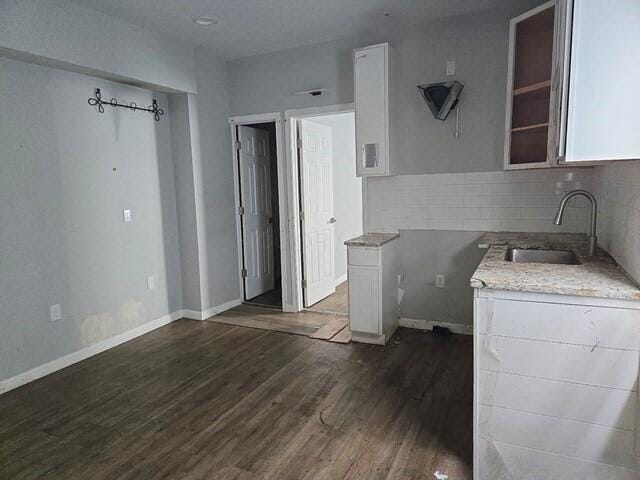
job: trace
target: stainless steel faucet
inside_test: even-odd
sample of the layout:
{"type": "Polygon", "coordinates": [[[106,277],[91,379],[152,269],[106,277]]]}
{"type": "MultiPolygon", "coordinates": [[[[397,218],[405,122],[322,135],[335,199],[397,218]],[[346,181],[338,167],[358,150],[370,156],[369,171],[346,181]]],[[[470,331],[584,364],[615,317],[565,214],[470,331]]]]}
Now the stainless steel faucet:
{"type": "Polygon", "coordinates": [[[597,202],[595,196],[588,191],[579,189],[571,191],[564,195],[560,203],[554,222],[555,225],[562,225],[562,218],[568,201],[575,196],[581,195],[585,197],[590,201],[591,205],[590,232],[589,230],[589,256],[595,256],[597,251],[597,238],[596,234],[597,212],[597,202]]]}

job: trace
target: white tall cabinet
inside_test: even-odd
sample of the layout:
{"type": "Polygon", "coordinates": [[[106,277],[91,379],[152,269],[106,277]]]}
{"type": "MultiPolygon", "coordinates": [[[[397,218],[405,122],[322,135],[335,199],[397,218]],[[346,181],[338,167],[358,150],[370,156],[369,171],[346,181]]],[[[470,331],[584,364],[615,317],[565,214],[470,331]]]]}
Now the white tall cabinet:
{"type": "Polygon", "coordinates": [[[394,171],[393,159],[396,146],[395,133],[396,123],[393,117],[394,108],[393,93],[394,82],[393,77],[393,68],[395,53],[388,43],[383,43],[354,50],[354,91],[355,111],[357,176],[379,176],[392,175],[394,171]]]}

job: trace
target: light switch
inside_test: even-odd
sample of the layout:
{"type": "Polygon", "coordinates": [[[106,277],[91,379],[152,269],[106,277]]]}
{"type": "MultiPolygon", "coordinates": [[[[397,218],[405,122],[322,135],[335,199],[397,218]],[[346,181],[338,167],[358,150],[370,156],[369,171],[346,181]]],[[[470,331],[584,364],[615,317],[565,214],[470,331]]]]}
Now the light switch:
{"type": "Polygon", "coordinates": [[[156,287],[156,279],[155,275],[152,275],[147,277],[147,286],[149,290],[154,290],[156,287]]]}
{"type": "Polygon", "coordinates": [[[446,64],[446,74],[447,76],[451,76],[455,75],[456,71],[456,64],[455,60],[448,60],[446,64]]]}
{"type": "Polygon", "coordinates": [[[437,275],[436,276],[436,287],[439,288],[444,288],[445,286],[445,275],[439,274],[437,275]]]}
{"type": "Polygon", "coordinates": [[[123,210],[123,219],[125,223],[130,223],[132,220],[132,214],[130,209],[127,209],[123,210]]]}
{"type": "Polygon", "coordinates": [[[55,304],[57,305],[51,305],[50,308],[50,321],[54,322],[60,320],[62,317],[61,309],[61,305],[59,304],[55,304]]]}

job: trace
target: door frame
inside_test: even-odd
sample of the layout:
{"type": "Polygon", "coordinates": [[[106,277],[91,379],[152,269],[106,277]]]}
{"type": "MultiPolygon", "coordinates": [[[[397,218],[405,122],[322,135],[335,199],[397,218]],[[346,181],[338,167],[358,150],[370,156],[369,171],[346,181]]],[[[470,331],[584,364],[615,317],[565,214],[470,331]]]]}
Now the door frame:
{"type": "Polygon", "coordinates": [[[235,143],[238,139],[236,126],[264,123],[275,123],[276,141],[276,166],[278,174],[278,198],[280,247],[281,257],[282,308],[286,312],[296,311],[294,305],[286,301],[291,295],[291,277],[287,262],[289,254],[289,234],[287,226],[290,222],[284,220],[288,218],[287,208],[289,204],[287,197],[281,193],[287,191],[288,182],[284,174],[287,170],[285,166],[286,160],[284,153],[283,134],[283,120],[280,112],[238,116],[229,117],[232,148],[232,161],[234,176],[234,214],[236,222],[236,228],[238,263],[238,280],[243,303],[246,299],[245,287],[242,275],[243,261],[243,251],[242,224],[239,213],[240,204],[240,174],[235,143]]]}
{"type": "MultiPolygon", "coordinates": [[[[288,181],[287,196],[291,206],[289,218],[290,222],[289,247],[288,254],[291,267],[292,291],[292,305],[299,311],[304,310],[302,282],[303,278],[302,267],[302,249],[300,219],[300,207],[299,162],[297,146],[297,120],[305,118],[344,113],[355,112],[355,103],[346,103],[319,107],[285,110],[286,164],[286,176],[288,181]]],[[[363,231],[367,231],[367,178],[362,176],[363,224],[363,231]]]]}

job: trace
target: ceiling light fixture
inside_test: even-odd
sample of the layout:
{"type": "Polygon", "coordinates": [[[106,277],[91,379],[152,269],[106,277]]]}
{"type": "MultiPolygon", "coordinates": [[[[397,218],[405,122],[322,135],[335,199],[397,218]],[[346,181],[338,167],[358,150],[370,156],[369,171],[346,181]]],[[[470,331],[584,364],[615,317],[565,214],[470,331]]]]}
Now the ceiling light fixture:
{"type": "Polygon", "coordinates": [[[218,24],[218,20],[217,19],[212,17],[199,16],[193,18],[193,22],[199,25],[204,26],[210,26],[218,24]]]}

